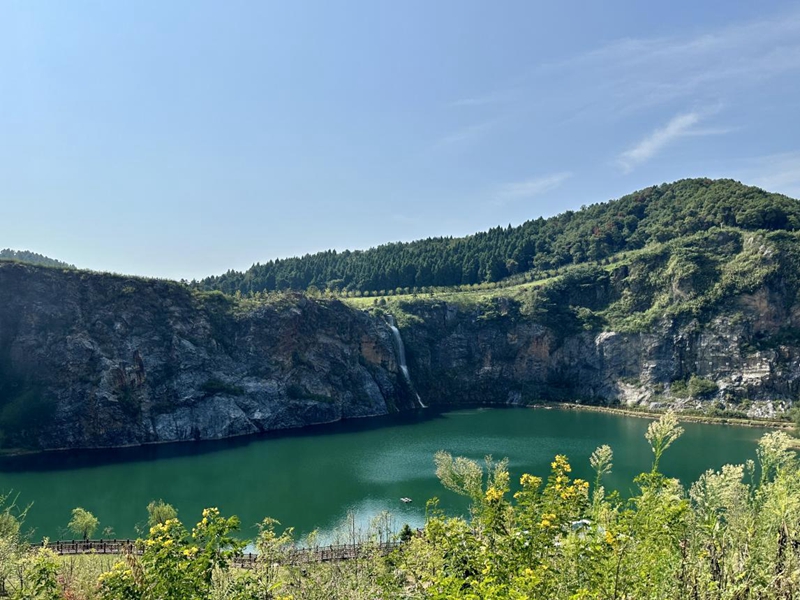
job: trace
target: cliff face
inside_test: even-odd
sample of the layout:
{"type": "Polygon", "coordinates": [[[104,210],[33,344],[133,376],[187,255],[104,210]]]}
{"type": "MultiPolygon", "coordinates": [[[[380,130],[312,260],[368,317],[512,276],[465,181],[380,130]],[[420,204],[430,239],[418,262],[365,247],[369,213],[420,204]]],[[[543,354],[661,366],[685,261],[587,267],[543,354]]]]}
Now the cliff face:
{"type": "Polygon", "coordinates": [[[788,308],[780,295],[765,289],[753,294],[740,296],[731,307],[707,323],[663,321],[656,330],[648,333],[580,332],[563,336],[519,314],[511,303],[487,314],[479,309],[465,309],[442,302],[422,303],[405,308],[413,315],[413,324],[404,329],[408,359],[417,387],[425,392],[431,401],[443,403],[490,403],[523,404],[544,400],[576,400],[588,402],[638,404],[655,407],[666,404],[689,408],[735,410],[755,416],[772,416],[800,397],[800,349],[792,342],[784,343],[782,333],[798,329],[800,310],[788,308]],[[693,390],[692,378],[707,385],[693,390]]]}
{"type": "Polygon", "coordinates": [[[335,302],[312,301],[298,296],[250,308],[218,294],[197,294],[173,283],[0,263],[0,423],[4,446],[46,448],[97,447],[226,437],[361,417],[381,415],[411,407],[416,403],[399,371],[390,331],[384,322],[335,302]]]}
{"type": "MultiPolygon", "coordinates": [[[[0,263],[0,442],[4,448],[57,448],[102,447],[226,437],[410,410],[417,406],[414,392],[403,377],[391,331],[380,312],[365,313],[335,301],[310,300],[301,296],[283,296],[271,302],[250,303],[214,293],[197,293],[175,283],[0,263]]],[[[800,349],[784,332],[800,330],[800,313],[776,286],[741,295],[707,322],[666,320],[647,333],[563,331],[520,313],[518,303],[501,299],[490,307],[467,308],[432,300],[409,303],[401,327],[413,384],[427,405],[470,403],[520,404],[551,399],[601,402],[702,404],[764,415],[791,403],[800,393],[800,349]],[[688,393],[693,377],[707,385],[688,393]]]]}

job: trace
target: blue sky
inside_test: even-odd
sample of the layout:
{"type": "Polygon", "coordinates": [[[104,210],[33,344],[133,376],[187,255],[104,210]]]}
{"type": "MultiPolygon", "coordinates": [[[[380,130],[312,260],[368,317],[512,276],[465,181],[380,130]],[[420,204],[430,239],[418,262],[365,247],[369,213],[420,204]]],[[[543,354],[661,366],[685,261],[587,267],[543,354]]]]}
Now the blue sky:
{"type": "Polygon", "coordinates": [[[730,177],[800,198],[800,4],[768,1],[578,2],[363,1],[357,2],[50,1],[0,0],[0,247],[34,250],[91,269],[188,279],[250,266],[254,262],[331,248],[365,248],[385,242],[439,235],[460,235],[577,208],[657,183],[693,176],[730,177]]]}

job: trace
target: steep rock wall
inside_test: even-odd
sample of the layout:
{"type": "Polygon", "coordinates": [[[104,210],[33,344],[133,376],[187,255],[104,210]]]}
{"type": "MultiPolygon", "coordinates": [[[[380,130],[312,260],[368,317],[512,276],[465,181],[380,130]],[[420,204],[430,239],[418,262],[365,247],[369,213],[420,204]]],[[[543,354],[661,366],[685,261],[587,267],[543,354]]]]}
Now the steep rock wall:
{"type": "Polygon", "coordinates": [[[800,396],[800,352],[795,345],[781,343],[781,332],[796,327],[800,319],[796,309],[787,308],[782,298],[764,290],[754,295],[741,296],[730,310],[722,312],[707,324],[691,321],[681,324],[665,320],[657,330],[645,333],[581,332],[561,336],[514,311],[514,307],[489,314],[443,302],[428,302],[406,307],[413,319],[403,330],[411,371],[417,386],[432,402],[524,404],[544,400],[574,400],[599,403],[655,404],[672,403],[686,407],[701,407],[712,403],[719,408],[742,410],[757,416],[787,407],[800,396]],[[696,399],[678,391],[677,381],[684,383],[693,376],[716,383],[718,389],[696,399]]]}
{"type": "Polygon", "coordinates": [[[175,283],[41,268],[0,263],[0,423],[4,445],[43,448],[99,447],[226,437],[390,413],[412,407],[415,403],[399,371],[390,332],[385,323],[335,301],[313,301],[297,295],[251,308],[216,293],[198,295],[175,283]]]}
{"type": "MultiPolygon", "coordinates": [[[[283,295],[266,302],[235,300],[218,293],[196,293],[177,283],[0,263],[0,444],[4,448],[43,449],[116,446],[220,438],[384,414],[418,408],[414,392],[401,373],[392,334],[384,315],[355,310],[337,301],[283,295]]],[[[708,405],[766,415],[790,405],[800,394],[800,350],[784,332],[800,329],[800,313],[776,288],[738,297],[706,323],[667,321],[647,333],[573,331],[560,333],[520,313],[515,303],[499,301],[490,311],[430,300],[409,303],[401,327],[411,379],[426,405],[476,404],[523,404],[545,400],[572,400],[601,403],[708,405]],[[715,382],[718,388],[699,399],[675,392],[692,376],[715,382]]]]}

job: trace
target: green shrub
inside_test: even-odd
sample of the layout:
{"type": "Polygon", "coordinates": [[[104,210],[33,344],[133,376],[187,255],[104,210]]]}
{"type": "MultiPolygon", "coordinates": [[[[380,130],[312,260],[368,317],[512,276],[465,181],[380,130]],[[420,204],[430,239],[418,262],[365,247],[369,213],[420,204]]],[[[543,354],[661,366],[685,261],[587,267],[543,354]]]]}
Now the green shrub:
{"type": "Polygon", "coordinates": [[[708,379],[694,375],[693,374],[688,381],[687,388],[689,395],[694,398],[707,398],[715,394],[719,389],[716,383],[708,379]]]}
{"type": "Polygon", "coordinates": [[[689,396],[689,393],[686,381],[682,380],[673,380],[670,385],[670,393],[674,396],[680,398],[685,398],[689,396]]]}

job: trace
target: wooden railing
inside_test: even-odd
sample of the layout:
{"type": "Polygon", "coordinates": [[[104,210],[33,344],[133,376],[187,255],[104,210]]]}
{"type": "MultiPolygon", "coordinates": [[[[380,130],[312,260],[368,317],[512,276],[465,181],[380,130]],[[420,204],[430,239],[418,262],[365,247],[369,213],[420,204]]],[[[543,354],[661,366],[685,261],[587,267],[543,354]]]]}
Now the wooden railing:
{"type": "MultiPolygon", "coordinates": [[[[291,547],[286,550],[284,562],[288,564],[297,564],[313,562],[324,562],[355,559],[373,552],[386,554],[399,547],[400,542],[372,543],[332,545],[307,548],[299,547],[291,547]]],[[[128,554],[142,554],[142,547],[133,540],[128,539],[118,540],[101,540],[64,540],[47,542],[47,547],[56,553],[63,556],[89,554],[115,555],[128,554]]],[[[233,562],[236,566],[244,568],[251,568],[257,563],[259,554],[254,553],[245,553],[234,558],[233,562]]]]}
{"type": "MultiPolygon", "coordinates": [[[[112,554],[117,555],[127,553],[137,554],[142,552],[137,548],[136,541],[128,539],[116,540],[118,539],[110,540],[101,539],[99,540],[70,540],[48,541],[46,545],[49,549],[60,555],[95,554],[112,554]]],[[[40,546],[45,546],[43,542],[40,546]]]]}

